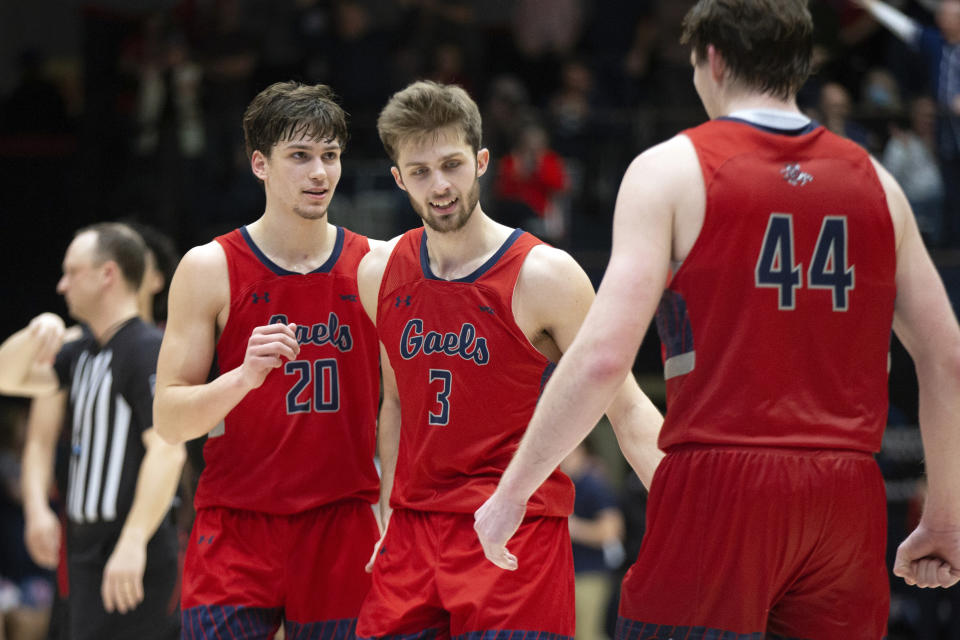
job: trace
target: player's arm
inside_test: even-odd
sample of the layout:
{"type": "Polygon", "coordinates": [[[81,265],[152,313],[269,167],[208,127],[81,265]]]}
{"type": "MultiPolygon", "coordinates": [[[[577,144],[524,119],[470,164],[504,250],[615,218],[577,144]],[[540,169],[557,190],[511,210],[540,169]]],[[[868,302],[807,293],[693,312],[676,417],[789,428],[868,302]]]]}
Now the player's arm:
{"type": "Polygon", "coordinates": [[[854,0],[854,2],[865,10],[877,21],[899,38],[908,43],[914,43],[921,29],[919,24],[896,8],[881,0],[854,0]]]}
{"type": "Polygon", "coordinates": [[[58,315],[47,312],[34,317],[27,326],[8,337],[0,346],[0,393],[21,396],[36,396],[54,393],[58,388],[58,377],[53,367],[55,357],[63,343],[66,330],[64,322],[58,315]]]}
{"type": "Polygon", "coordinates": [[[139,470],[132,506],[126,518],[118,540],[105,566],[101,590],[104,606],[107,612],[117,611],[122,614],[132,610],[144,599],[143,576],[146,564],[146,551],[147,545],[168,511],[179,483],[180,475],[186,456],[184,444],[170,444],[158,436],[154,429],[150,427],[141,436],[146,451],[139,470]]]}
{"type": "MultiPolygon", "coordinates": [[[[400,403],[395,376],[385,348],[381,343],[380,348],[380,363],[382,386],[382,396],[378,419],[378,453],[380,460],[380,490],[379,507],[382,532],[365,569],[370,572],[387,529],[392,510],[388,504],[392,490],[400,438],[400,403]]],[[[379,291],[385,268],[397,239],[391,241],[378,243],[359,263],[357,276],[360,301],[371,320],[376,326],[379,291]]]]}
{"type": "Polygon", "coordinates": [[[37,565],[53,570],[58,565],[61,534],[59,518],[50,505],[50,490],[55,459],[56,446],[66,414],[67,392],[61,391],[52,395],[37,397],[31,403],[27,424],[21,471],[21,481],[25,522],[24,539],[29,555],[37,565]]]}
{"type": "Polygon", "coordinates": [[[207,381],[214,355],[219,319],[228,311],[230,295],[226,257],[218,243],[212,242],[190,250],[180,262],[172,280],[168,302],[168,317],[157,366],[157,385],[154,406],[154,424],[160,437],[171,443],[182,442],[207,434],[240,402],[249,391],[260,386],[268,373],[283,363],[282,358],[294,360],[299,350],[292,325],[275,324],[255,328],[251,335],[242,365],[223,373],[211,382],[207,381]]]}
{"type": "Polygon", "coordinates": [[[913,360],[919,385],[919,418],[925,456],[925,466],[928,488],[924,509],[919,526],[898,549],[894,572],[909,583],[924,587],[937,586],[948,587],[960,580],[960,465],[956,464],[960,456],[960,331],[943,284],[923,243],[912,212],[902,191],[885,169],[875,164],[886,194],[897,236],[897,294],[893,329],[913,360]]]}
{"type": "MultiPolygon", "coordinates": [[[[592,285],[583,269],[565,252],[542,245],[531,251],[520,274],[514,298],[518,313],[534,315],[534,326],[543,327],[563,354],[569,349],[582,325],[595,296],[592,285]]],[[[629,368],[606,410],[625,457],[647,487],[663,453],[657,449],[656,442],[663,419],[658,410],[639,388],[629,368]]],[[[595,422],[591,424],[579,424],[575,430],[569,432],[569,442],[562,439],[558,444],[565,448],[560,458],[566,457],[594,426],[595,422]]]]}
{"type": "Polygon", "coordinates": [[[504,547],[519,525],[529,497],[557,465],[592,428],[614,398],[631,369],[637,351],[661,297],[671,258],[675,206],[690,187],[689,176],[697,177],[697,162],[689,143],[678,137],[649,150],[634,160],[623,178],[616,203],[611,257],[598,293],[573,341],[549,381],[518,450],[504,474],[493,496],[476,512],[476,527],[488,559],[503,568],[516,569],[516,560],[504,547]]]}

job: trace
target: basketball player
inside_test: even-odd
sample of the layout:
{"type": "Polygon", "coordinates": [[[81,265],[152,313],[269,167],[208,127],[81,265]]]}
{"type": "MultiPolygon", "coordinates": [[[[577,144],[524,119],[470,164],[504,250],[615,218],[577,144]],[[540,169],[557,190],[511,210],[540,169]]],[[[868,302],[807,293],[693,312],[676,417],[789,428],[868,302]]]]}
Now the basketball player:
{"type": "MultiPolygon", "coordinates": [[[[383,469],[381,512],[386,532],[372,559],[373,583],[359,616],[358,637],[486,637],[490,634],[574,635],[574,577],[567,519],[573,507],[573,483],[557,470],[534,496],[518,536],[531,561],[520,571],[508,575],[486,562],[474,539],[472,513],[493,487],[516,447],[549,373],[578,330],[594,293],[586,274],[568,254],[548,246],[521,230],[508,228],[487,217],[479,203],[479,179],[488,168],[489,151],[481,147],[481,120],[476,103],[459,87],[418,81],[393,96],[378,117],[378,131],[393,165],[391,174],[425,224],[375,249],[361,262],[358,277],[362,302],[376,324],[381,344],[384,396],[380,417],[380,452],[383,469]]],[[[660,415],[625,371],[608,411],[628,459],[647,482],[660,456],[654,444],[660,415]],[[633,428],[636,423],[650,426],[646,433],[633,428]]]]}
{"type": "Polygon", "coordinates": [[[185,633],[188,637],[272,638],[282,619],[287,637],[352,637],[359,606],[370,584],[363,567],[379,533],[372,505],[378,497],[378,478],[374,463],[376,418],[379,390],[376,337],[357,296],[356,267],[369,248],[368,239],[329,223],[327,215],[341,172],[341,154],[347,139],[346,117],[327,86],[280,82],[265,88],[249,105],[242,121],[252,170],[265,187],[266,208],[259,220],[190,250],[181,261],[171,287],[168,321],[160,354],[155,412],[161,436],[176,443],[210,433],[204,448],[205,465],[195,495],[196,516],[185,560],[182,607],[185,633]]]}
{"type": "Polygon", "coordinates": [[[930,491],[921,524],[899,549],[894,572],[920,587],[949,586],[960,576],[960,330],[902,191],[888,173],[856,145],[832,134],[800,113],[794,97],[810,72],[813,25],[804,0],[700,0],[685,17],[683,42],[692,45],[693,82],[711,120],[643,153],[627,169],[616,204],[612,258],[585,325],[545,391],[523,443],[492,497],[478,511],[476,528],[489,560],[506,569],[532,561],[504,547],[520,520],[524,503],[605,407],[654,316],[665,348],[668,410],[659,441],[666,454],[651,487],[646,533],[638,559],[623,581],[617,636],[621,638],[785,637],[830,640],[883,637],[890,605],[885,562],[886,503],[882,478],[872,454],[879,450],[887,413],[887,366],[891,325],[914,359],[920,384],[920,413],[930,491]],[[680,265],[662,291],[672,263],[680,265]]]}
{"type": "MultiPolygon", "coordinates": [[[[56,392],[58,386],[68,390],[68,416],[72,426],[69,474],[66,485],[67,551],[69,590],[67,625],[69,639],[142,638],[170,639],[179,637],[180,625],[176,602],[178,570],[176,529],[168,515],[185,456],[184,446],[164,443],[152,428],[153,383],[161,332],[138,317],[138,288],[143,278],[146,248],[141,237],[126,225],[105,222],[79,231],[68,248],[63,262],[64,274],[56,288],[65,296],[70,315],[88,328],[81,337],[61,347],[65,330],[63,321],[53,313],[43,313],[0,346],[0,389],[6,393],[41,396],[56,392]]],[[[59,537],[45,536],[40,560],[55,564],[59,537]]],[[[56,532],[56,515],[49,513],[53,526],[56,532]]],[[[37,541],[27,538],[33,553],[37,541]]]]}

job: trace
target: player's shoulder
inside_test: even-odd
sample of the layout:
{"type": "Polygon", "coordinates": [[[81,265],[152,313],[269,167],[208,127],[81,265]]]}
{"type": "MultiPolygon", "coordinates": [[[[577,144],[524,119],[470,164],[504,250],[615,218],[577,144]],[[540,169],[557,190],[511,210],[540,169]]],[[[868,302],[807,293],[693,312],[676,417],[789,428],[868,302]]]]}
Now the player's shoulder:
{"type": "Polygon", "coordinates": [[[908,218],[913,216],[909,203],[901,186],[893,176],[876,158],[871,155],[870,161],[876,173],[877,179],[882,187],[887,204],[887,208],[893,224],[897,247],[900,245],[900,240],[903,236],[908,218]]]}
{"type": "Polygon", "coordinates": [[[361,263],[361,268],[383,270],[393,251],[403,236],[402,234],[388,240],[376,240],[370,239],[370,250],[361,263]]]}
{"type": "Polygon", "coordinates": [[[587,280],[585,272],[577,261],[568,252],[547,244],[538,244],[531,248],[524,261],[518,279],[518,287],[521,291],[552,294],[565,292],[575,286],[580,287],[587,280]]]}
{"type": "Polygon", "coordinates": [[[655,170],[662,171],[668,171],[675,170],[684,164],[697,163],[697,154],[693,140],[684,131],[664,141],[650,147],[636,156],[631,163],[631,167],[638,165],[649,171],[655,170]]]}
{"type": "Polygon", "coordinates": [[[216,241],[211,241],[205,244],[196,246],[188,250],[181,259],[175,273],[174,279],[182,281],[188,278],[196,284],[201,284],[205,281],[216,278],[227,278],[227,259],[225,249],[216,241]]]}
{"type": "Polygon", "coordinates": [[[369,249],[372,252],[382,247],[389,245],[391,250],[398,240],[400,236],[394,238],[389,240],[383,240],[366,237],[368,243],[369,249]]]}
{"type": "Polygon", "coordinates": [[[580,270],[580,266],[572,256],[566,251],[548,244],[543,243],[534,245],[525,258],[523,268],[537,277],[549,277],[558,271],[562,272],[570,270],[580,270]]]}
{"type": "Polygon", "coordinates": [[[359,263],[357,271],[357,282],[363,296],[366,290],[374,291],[379,290],[380,284],[392,253],[397,244],[403,236],[399,235],[387,241],[376,241],[376,245],[372,244],[370,250],[359,263]]]}
{"type": "Polygon", "coordinates": [[[178,266],[201,270],[210,269],[226,268],[226,253],[222,245],[217,240],[213,240],[207,243],[195,246],[187,251],[182,258],[178,266]]]}
{"type": "Polygon", "coordinates": [[[170,295],[171,314],[177,309],[185,311],[189,314],[210,312],[210,310],[219,308],[229,300],[230,290],[230,279],[225,250],[216,240],[205,244],[193,247],[184,254],[178,265],[171,282],[170,295]]]}

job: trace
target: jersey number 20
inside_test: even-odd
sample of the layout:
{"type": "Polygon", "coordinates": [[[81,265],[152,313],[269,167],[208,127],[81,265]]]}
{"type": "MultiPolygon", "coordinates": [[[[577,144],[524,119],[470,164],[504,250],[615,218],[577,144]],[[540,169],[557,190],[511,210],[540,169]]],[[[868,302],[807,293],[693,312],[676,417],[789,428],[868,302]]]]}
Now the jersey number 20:
{"type": "MultiPolygon", "coordinates": [[[[779,288],[778,308],[782,310],[794,310],[796,289],[803,286],[803,264],[795,262],[793,214],[781,213],[771,213],[755,269],[755,283],[757,287],[779,288]]],[[[832,290],[833,311],[847,311],[849,302],[848,291],[854,288],[854,266],[847,263],[847,219],[843,216],[827,216],[823,220],[807,274],[807,288],[832,290]]]]}
{"type": "Polygon", "coordinates": [[[288,375],[298,375],[297,379],[286,395],[286,409],[288,414],[315,412],[326,413],[338,411],[340,399],[337,360],[331,358],[312,361],[304,360],[288,361],[284,366],[284,373],[288,375]],[[304,393],[312,385],[312,393],[304,393]]]}

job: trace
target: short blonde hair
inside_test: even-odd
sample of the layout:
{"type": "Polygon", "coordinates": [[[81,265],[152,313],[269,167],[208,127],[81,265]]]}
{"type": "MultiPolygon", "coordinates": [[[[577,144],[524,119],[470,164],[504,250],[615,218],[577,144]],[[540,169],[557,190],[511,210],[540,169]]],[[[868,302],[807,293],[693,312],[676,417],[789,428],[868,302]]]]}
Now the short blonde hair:
{"type": "Polygon", "coordinates": [[[478,106],[465,90],[455,85],[445,85],[430,81],[416,81],[392,96],[378,117],[377,130],[387,154],[395,164],[398,159],[399,147],[410,138],[436,134],[443,129],[454,128],[475,153],[481,148],[482,122],[478,106]]]}

